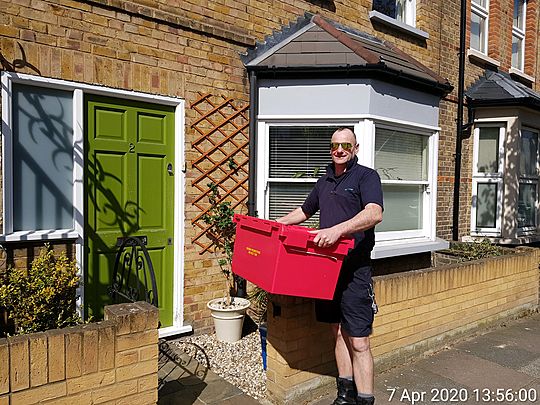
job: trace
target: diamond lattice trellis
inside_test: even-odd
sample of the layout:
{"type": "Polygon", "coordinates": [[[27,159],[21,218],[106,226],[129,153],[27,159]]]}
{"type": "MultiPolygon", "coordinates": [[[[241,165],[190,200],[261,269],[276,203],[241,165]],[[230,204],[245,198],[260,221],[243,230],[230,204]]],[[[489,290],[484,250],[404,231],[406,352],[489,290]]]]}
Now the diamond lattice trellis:
{"type": "Polygon", "coordinates": [[[232,99],[224,96],[220,97],[199,93],[199,98],[189,106],[200,116],[191,126],[196,132],[197,139],[192,143],[192,148],[199,154],[193,162],[192,166],[198,173],[192,184],[200,193],[192,204],[200,210],[191,223],[196,227],[196,233],[191,242],[201,247],[201,254],[212,249],[213,243],[205,235],[208,229],[202,218],[209,208],[208,198],[210,191],[208,184],[213,183],[217,185],[221,196],[220,201],[230,201],[233,209],[237,212],[247,212],[246,205],[248,194],[248,164],[249,160],[248,145],[249,140],[248,133],[248,105],[240,106],[232,99]]]}

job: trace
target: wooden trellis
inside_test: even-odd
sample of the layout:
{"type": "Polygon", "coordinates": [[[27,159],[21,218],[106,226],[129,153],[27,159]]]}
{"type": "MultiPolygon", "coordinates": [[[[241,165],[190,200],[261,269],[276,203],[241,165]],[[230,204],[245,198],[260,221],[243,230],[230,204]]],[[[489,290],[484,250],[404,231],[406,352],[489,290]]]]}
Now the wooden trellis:
{"type": "Polygon", "coordinates": [[[197,139],[192,143],[192,148],[199,155],[193,160],[192,167],[198,174],[191,184],[201,193],[195,199],[193,203],[200,211],[191,222],[196,227],[196,233],[191,242],[201,247],[201,254],[212,249],[213,245],[212,241],[205,235],[209,227],[201,218],[209,210],[209,202],[208,197],[210,192],[209,183],[213,183],[217,185],[220,195],[220,201],[230,201],[232,208],[237,212],[247,213],[246,205],[248,196],[248,168],[249,156],[248,145],[249,141],[248,132],[249,119],[248,114],[248,105],[240,106],[232,99],[224,96],[220,97],[199,93],[199,98],[189,106],[200,116],[191,126],[196,132],[197,139]]]}

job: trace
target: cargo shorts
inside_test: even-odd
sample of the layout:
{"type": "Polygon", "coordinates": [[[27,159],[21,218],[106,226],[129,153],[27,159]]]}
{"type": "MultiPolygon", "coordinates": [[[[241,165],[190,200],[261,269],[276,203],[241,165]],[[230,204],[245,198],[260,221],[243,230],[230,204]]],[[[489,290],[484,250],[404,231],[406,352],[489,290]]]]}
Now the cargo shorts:
{"type": "Polygon", "coordinates": [[[331,300],[315,300],[315,306],[316,318],[318,322],[333,323],[340,323],[345,332],[353,337],[364,337],[369,336],[372,332],[372,326],[375,312],[374,308],[375,304],[373,291],[372,276],[372,267],[369,261],[364,260],[360,262],[354,261],[347,257],[342,266],[333,299],[331,300]]]}

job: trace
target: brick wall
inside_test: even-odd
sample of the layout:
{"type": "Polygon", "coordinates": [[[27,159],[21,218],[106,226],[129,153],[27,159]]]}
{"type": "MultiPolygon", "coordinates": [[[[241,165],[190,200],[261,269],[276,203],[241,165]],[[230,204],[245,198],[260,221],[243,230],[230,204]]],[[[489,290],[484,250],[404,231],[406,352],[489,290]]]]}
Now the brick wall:
{"type": "Polygon", "coordinates": [[[105,307],[105,321],[98,323],[0,339],[0,404],[12,405],[38,403],[53,404],[97,403],[120,404],[152,404],[157,402],[158,334],[158,310],[149,304],[141,302],[134,304],[124,304],[105,307]]]}
{"type": "MultiPolygon", "coordinates": [[[[521,252],[493,258],[378,277],[374,277],[374,287],[379,307],[375,320],[371,344],[377,372],[421,355],[427,351],[439,349],[451,341],[505,318],[538,308],[539,292],[538,249],[524,248],[521,252]]],[[[314,398],[330,387],[334,388],[335,365],[333,357],[331,332],[328,327],[315,321],[312,300],[280,296],[271,296],[268,317],[268,362],[267,381],[268,395],[273,403],[297,403],[314,398]]]]}

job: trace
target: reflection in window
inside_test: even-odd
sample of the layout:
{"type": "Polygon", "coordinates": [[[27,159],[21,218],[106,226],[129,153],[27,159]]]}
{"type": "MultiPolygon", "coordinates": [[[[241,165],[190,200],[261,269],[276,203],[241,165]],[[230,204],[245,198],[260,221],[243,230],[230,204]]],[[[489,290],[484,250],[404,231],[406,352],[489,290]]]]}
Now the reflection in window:
{"type": "Polygon", "coordinates": [[[497,183],[479,183],[477,186],[477,192],[476,201],[477,205],[476,214],[476,226],[479,228],[496,228],[497,195],[497,183]]]}
{"type": "Polygon", "coordinates": [[[481,127],[479,130],[479,145],[477,165],[477,171],[480,173],[496,173],[500,170],[498,166],[499,158],[498,154],[499,148],[499,132],[501,130],[497,127],[481,127]]]}
{"type": "Polygon", "coordinates": [[[392,231],[415,230],[422,229],[423,223],[422,212],[423,214],[423,194],[424,186],[412,185],[399,185],[383,184],[384,206],[384,221],[377,226],[377,232],[392,231]]]}
{"type": "Polygon", "coordinates": [[[538,148],[538,134],[534,132],[526,130],[521,130],[521,142],[520,165],[520,174],[524,176],[536,176],[537,172],[538,148]]]}
{"type": "Polygon", "coordinates": [[[373,10],[377,11],[388,16],[411,26],[416,26],[416,0],[373,0],[373,10]]]}
{"type": "Polygon", "coordinates": [[[71,92],[17,84],[13,85],[13,231],[22,231],[56,229],[73,229],[73,224],[73,117],[71,92]]]}
{"type": "Polygon", "coordinates": [[[536,227],[536,198],[537,200],[536,184],[519,184],[518,216],[518,228],[532,227],[536,227]]]}
{"type": "Polygon", "coordinates": [[[487,0],[478,1],[474,0],[471,3],[471,24],[470,47],[473,49],[485,54],[487,53],[487,39],[488,9],[487,0]]]}
{"type": "Polygon", "coordinates": [[[523,70],[524,60],[525,27],[526,5],[525,0],[514,0],[513,26],[512,29],[512,67],[519,70],[523,70]]]}

